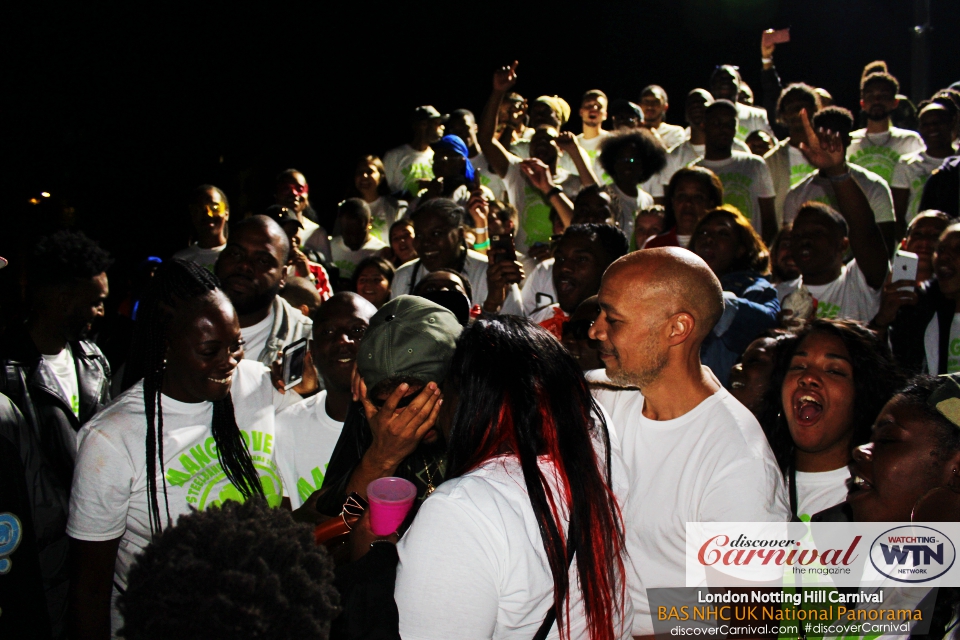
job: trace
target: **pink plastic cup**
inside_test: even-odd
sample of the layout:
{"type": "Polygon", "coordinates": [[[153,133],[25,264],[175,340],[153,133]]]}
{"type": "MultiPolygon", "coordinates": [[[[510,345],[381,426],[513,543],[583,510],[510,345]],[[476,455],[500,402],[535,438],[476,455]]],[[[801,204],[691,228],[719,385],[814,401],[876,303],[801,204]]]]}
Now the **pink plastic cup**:
{"type": "Polygon", "coordinates": [[[396,477],[386,477],[375,480],[368,485],[367,492],[370,514],[371,527],[374,534],[380,536],[385,536],[394,533],[403,521],[410,509],[416,496],[416,487],[412,482],[396,477]]]}

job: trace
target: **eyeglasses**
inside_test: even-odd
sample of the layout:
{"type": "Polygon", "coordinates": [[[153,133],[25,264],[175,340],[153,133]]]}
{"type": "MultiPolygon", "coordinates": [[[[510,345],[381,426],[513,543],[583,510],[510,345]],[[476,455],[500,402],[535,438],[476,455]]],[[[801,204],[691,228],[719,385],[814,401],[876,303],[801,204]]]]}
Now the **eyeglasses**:
{"type": "Polygon", "coordinates": [[[218,217],[222,217],[226,211],[226,205],[222,202],[213,202],[215,203],[195,204],[190,205],[190,209],[192,213],[201,214],[205,213],[207,216],[213,218],[218,217]]]}
{"type": "Polygon", "coordinates": [[[308,194],[309,189],[307,184],[287,183],[284,186],[285,189],[295,194],[300,196],[308,194]]]}

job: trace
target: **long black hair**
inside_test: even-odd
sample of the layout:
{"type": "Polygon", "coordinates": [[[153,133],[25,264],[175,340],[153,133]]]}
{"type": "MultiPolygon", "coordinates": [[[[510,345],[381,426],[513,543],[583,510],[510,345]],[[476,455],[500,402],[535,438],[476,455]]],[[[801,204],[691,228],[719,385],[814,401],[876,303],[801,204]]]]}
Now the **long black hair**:
{"type": "MultiPolygon", "coordinates": [[[[150,285],[141,299],[125,379],[142,379],[146,424],[146,477],[151,531],[155,534],[162,530],[157,494],[156,465],[159,459],[168,525],[172,524],[163,465],[163,426],[162,393],[168,341],[168,331],[173,317],[187,303],[209,296],[219,289],[219,282],[213,274],[192,262],[174,259],[163,263],[158,269],[150,285]]],[[[212,434],[216,443],[218,459],[229,481],[248,499],[254,494],[264,496],[259,478],[236,421],[231,394],[213,403],[212,434]]]]}
{"type": "Polygon", "coordinates": [[[849,352],[853,371],[854,399],[851,449],[869,441],[872,426],[883,406],[903,384],[904,376],[895,363],[888,347],[874,333],[858,322],[847,320],[815,319],[806,324],[796,335],[792,347],[780,354],[763,404],[768,409],[763,418],[763,429],[769,434],[771,446],[781,470],[785,471],[794,464],[795,447],[789,431],[782,401],[782,386],[793,355],[807,337],[817,334],[833,335],[840,339],[849,352]]]}
{"type": "Polygon", "coordinates": [[[590,635],[593,640],[614,638],[616,592],[623,596],[623,525],[619,508],[610,487],[611,463],[609,433],[577,364],[553,336],[524,318],[509,316],[485,316],[462,331],[446,382],[460,393],[447,449],[450,477],[462,476],[497,455],[512,455],[518,459],[552,573],[557,617],[563,636],[565,603],[569,606],[568,553],[575,553],[590,635]],[[559,505],[537,460],[544,455],[554,464],[560,489],[559,505]],[[597,437],[604,445],[606,467],[602,468],[592,440],[597,437]],[[561,517],[566,510],[570,515],[569,538],[565,540],[561,517]]]}

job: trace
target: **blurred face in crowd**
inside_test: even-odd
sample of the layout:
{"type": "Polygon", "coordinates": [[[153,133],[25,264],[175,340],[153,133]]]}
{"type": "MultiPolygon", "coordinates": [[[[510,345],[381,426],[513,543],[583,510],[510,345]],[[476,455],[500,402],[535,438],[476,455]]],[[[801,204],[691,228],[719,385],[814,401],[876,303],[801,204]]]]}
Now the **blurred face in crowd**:
{"type": "Polygon", "coordinates": [[[635,185],[640,183],[643,175],[644,169],[641,159],[639,157],[639,151],[635,145],[630,144],[623,147],[620,151],[615,161],[614,170],[614,180],[617,185],[635,185]]]}
{"type": "Polygon", "coordinates": [[[716,205],[712,200],[711,192],[698,179],[692,178],[682,178],[675,185],[672,195],[672,205],[677,224],[677,232],[681,235],[691,235],[698,221],[711,209],[716,205]]]}
{"type": "Polygon", "coordinates": [[[449,118],[445,126],[445,130],[446,134],[458,136],[465,143],[468,148],[476,148],[476,140],[477,126],[474,118],[467,114],[452,114],[449,118]]]}
{"type": "Polygon", "coordinates": [[[750,343],[742,355],[740,361],[732,367],[730,375],[731,394],[749,409],[756,414],[760,406],[762,399],[768,388],[770,379],[774,371],[776,352],[776,340],[768,337],[761,337],[750,343]]]}
{"type": "Polygon", "coordinates": [[[584,125],[599,126],[607,119],[607,100],[601,96],[587,98],[582,104],[579,113],[584,125]]]}
{"type": "Polygon", "coordinates": [[[641,248],[648,239],[664,232],[664,216],[662,212],[647,212],[641,211],[636,217],[634,229],[636,248],[641,248]]]}
{"type": "Polygon", "coordinates": [[[916,253],[919,259],[918,272],[922,269],[924,273],[930,273],[932,269],[933,257],[939,237],[947,226],[947,221],[939,217],[920,215],[911,222],[904,244],[905,251],[916,253]]]}
{"type": "Polygon", "coordinates": [[[567,349],[583,371],[599,369],[604,367],[597,350],[598,343],[589,338],[589,330],[599,313],[599,308],[597,304],[597,296],[591,296],[581,303],[568,321],[563,325],[561,342],[567,349]]]}
{"type": "Polygon", "coordinates": [[[740,76],[738,71],[733,67],[729,65],[724,65],[717,68],[711,77],[710,84],[710,92],[715,99],[726,99],[732,102],[737,102],[740,91],[740,76]]]}
{"type": "Polygon", "coordinates": [[[265,309],[273,302],[285,279],[284,259],[290,240],[282,233],[272,234],[269,228],[252,225],[246,225],[233,232],[226,247],[221,253],[216,264],[215,271],[224,291],[236,308],[238,314],[243,315],[254,313],[265,309]]]}
{"type": "Polygon", "coordinates": [[[398,225],[391,230],[389,239],[391,248],[400,263],[404,263],[417,258],[417,253],[414,244],[414,231],[412,226],[402,225],[398,225]]]}
{"type": "Polygon", "coordinates": [[[463,156],[452,150],[441,147],[435,148],[433,159],[433,167],[434,175],[438,178],[444,178],[448,179],[465,175],[466,160],[463,156]]]}
{"type": "Polygon", "coordinates": [[[641,127],[643,123],[642,115],[629,108],[622,108],[610,113],[612,124],[612,128],[616,131],[627,131],[637,129],[641,127]]]}
{"type": "Polygon", "coordinates": [[[528,111],[529,115],[529,127],[536,129],[543,126],[552,127],[559,130],[561,126],[560,121],[556,113],[550,105],[544,102],[538,100],[529,105],[528,111]]]}
{"type": "Polygon", "coordinates": [[[416,217],[414,224],[415,235],[414,240],[414,245],[424,267],[430,272],[442,267],[455,267],[463,250],[463,234],[462,227],[452,226],[447,218],[437,213],[425,213],[416,217]]]}
{"type": "Polygon", "coordinates": [[[432,144],[438,141],[443,137],[445,130],[445,126],[441,118],[432,118],[415,123],[414,128],[421,136],[427,144],[432,144]]]}
{"type": "Polygon", "coordinates": [[[791,250],[792,232],[792,228],[786,227],[781,231],[779,241],[775,250],[771,252],[771,267],[774,274],[782,281],[795,279],[799,277],[800,273],[792,256],[791,250]]]}
{"type": "Polygon", "coordinates": [[[727,216],[715,215],[700,225],[691,240],[690,248],[705,261],[719,278],[727,274],[738,260],[745,254],[746,249],[740,242],[739,232],[735,225],[727,216]]]}
{"type": "Polygon", "coordinates": [[[364,216],[354,215],[342,215],[340,221],[341,233],[343,240],[347,247],[354,251],[360,250],[369,237],[369,230],[371,226],[368,218],[364,216]]]}
{"type": "Polygon", "coordinates": [[[897,106],[899,101],[896,99],[896,95],[891,85],[884,81],[875,80],[866,84],[863,88],[861,94],[861,107],[867,115],[870,120],[878,121],[886,119],[897,106]]]}
{"type": "Polygon", "coordinates": [[[568,314],[572,314],[583,300],[598,293],[604,271],[611,261],[598,241],[581,235],[565,235],[559,242],[554,252],[553,282],[558,296],[559,307],[568,314]]]}
{"type": "Polygon", "coordinates": [[[508,124],[516,128],[518,128],[523,125],[526,114],[526,103],[521,100],[504,99],[501,103],[498,118],[498,122],[502,124],[508,124]]]}
{"type": "Polygon", "coordinates": [[[838,268],[848,244],[837,224],[827,214],[811,209],[802,209],[798,214],[793,224],[790,245],[790,252],[797,267],[806,280],[812,275],[818,282],[822,278],[828,278],[838,268]]]}
{"type": "Polygon", "coordinates": [[[354,185],[358,192],[365,194],[375,194],[380,183],[384,177],[379,170],[373,163],[366,161],[362,161],[358,164],[354,179],[354,185]]]}
{"type": "Polygon", "coordinates": [[[939,284],[941,292],[947,297],[955,300],[960,299],[960,229],[950,228],[942,234],[933,257],[934,272],[939,284]]]}
{"type": "Polygon", "coordinates": [[[947,110],[941,105],[934,103],[924,107],[919,116],[919,131],[929,153],[934,150],[947,155],[951,155],[952,136],[956,123],[947,110]]]}
{"type": "Polygon", "coordinates": [[[727,108],[714,108],[704,119],[704,128],[707,146],[719,149],[730,149],[736,136],[738,119],[735,110],[727,108]]]}
{"type": "Polygon", "coordinates": [[[713,100],[708,92],[702,89],[696,89],[687,98],[685,102],[685,116],[687,121],[691,126],[700,128],[703,124],[706,106],[713,100]]]}
{"type": "Polygon", "coordinates": [[[365,303],[359,304],[354,297],[332,299],[322,304],[314,319],[311,347],[313,362],[324,382],[325,388],[346,391],[350,390],[359,344],[375,311],[365,303]]]}
{"type": "Polygon", "coordinates": [[[772,139],[766,132],[757,130],[751,133],[747,138],[745,142],[753,154],[762,157],[775,145],[772,139]]]}
{"type": "Polygon", "coordinates": [[[666,111],[668,107],[665,95],[658,91],[654,90],[641,97],[640,102],[641,109],[643,110],[645,122],[651,126],[657,126],[665,116],[666,111]]]}
{"type": "Polygon", "coordinates": [[[531,157],[538,158],[551,167],[555,165],[561,152],[556,142],[558,134],[557,129],[550,127],[543,127],[536,131],[530,141],[530,145],[529,149],[531,157]]]}
{"type": "Polygon", "coordinates": [[[840,337],[827,333],[813,333],[805,338],[798,346],[789,364],[782,388],[781,400],[791,437],[798,451],[809,456],[845,455],[849,449],[854,427],[854,407],[855,393],[853,365],[849,351],[840,337]]]}
{"type": "Polygon", "coordinates": [[[801,112],[805,110],[810,120],[817,111],[816,103],[799,93],[793,93],[791,96],[781,102],[780,107],[779,119],[790,131],[791,138],[798,135],[805,138],[804,130],[801,112]]]}
{"type": "Polygon", "coordinates": [[[226,224],[229,219],[229,211],[218,190],[214,189],[208,189],[198,196],[197,200],[190,204],[189,211],[192,225],[199,239],[219,239],[223,233],[226,224]]]}
{"type": "Polygon", "coordinates": [[[425,276],[417,285],[415,290],[417,295],[423,295],[432,294],[440,292],[456,292],[461,294],[469,300],[463,278],[457,274],[447,271],[436,271],[425,276]]]}
{"type": "Polygon", "coordinates": [[[876,522],[945,520],[955,520],[955,515],[937,509],[936,488],[951,503],[955,504],[956,474],[960,453],[942,451],[940,441],[941,421],[933,418],[927,410],[903,396],[898,395],[891,399],[881,411],[872,430],[871,442],[855,449],[850,467],[851,477],[847,501],[853,512],[855,521],[876,522]],[[915,506],[920,516],[912,518],[915,506]]]}
{"type": "Polygon", "coordinates": [[[358,274],[357,281],[357,290],[355,292],[370,302],[378,309],[389,300],[391,293],[391,284],[376,265],[368,265],[358,274]]]}
{"type": "Polygon", "coordinates": [[[605,192],[594,189],[589,189],[581,192],[575,200],[572,224],[579,224],[594,223],[615,225],[610,196],[605,192]]]}
{"type": "Polygon", "coordinates": [[[276,200],[278,204],[293,211],[299,215],[306,207],[308,202],[309,186],[303,174],[296,172],[288,175],[285,175],[277,185],[276,200]]]}
{"type": "Polygon", "coordinates": [[[92,329],[95,321],[104,316],[104,303],[109,293],[107,273],[103,272],[94,277],[74,280],[71,284],[50,289],[50,294],[42,304],[45,312],[55,314],[62,319],[63,337],[70,342],[86,338],[92,329]]]}

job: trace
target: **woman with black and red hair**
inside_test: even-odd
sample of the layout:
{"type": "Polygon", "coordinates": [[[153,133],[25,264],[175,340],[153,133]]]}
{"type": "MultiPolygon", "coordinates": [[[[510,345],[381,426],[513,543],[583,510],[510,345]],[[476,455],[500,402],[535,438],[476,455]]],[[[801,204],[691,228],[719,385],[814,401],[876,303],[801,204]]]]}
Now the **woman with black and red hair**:
{"type": "Polygon", "coordinates": [[[448,479],[424,502],[410,528],[398,544],[399,562],[395,592],[401,637],[434,638],[505,638],[562,637],[612,640],[629,637],[633,609],[625,593],[622,521],[617,501],[625,496],[626,479],[619,451],[575,361],[551,334],[523,319],[509,316],[480,318],[462,332],[444,388],[445,403],[438,421],[448,442],[448,479]]]}

